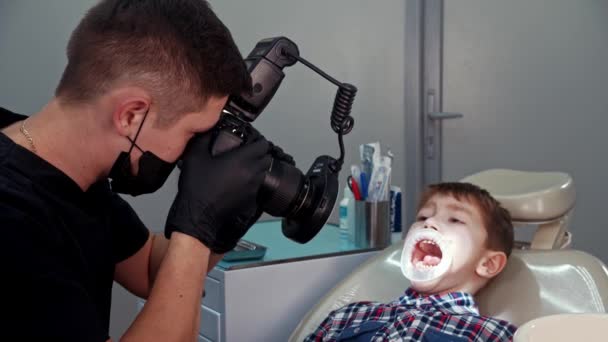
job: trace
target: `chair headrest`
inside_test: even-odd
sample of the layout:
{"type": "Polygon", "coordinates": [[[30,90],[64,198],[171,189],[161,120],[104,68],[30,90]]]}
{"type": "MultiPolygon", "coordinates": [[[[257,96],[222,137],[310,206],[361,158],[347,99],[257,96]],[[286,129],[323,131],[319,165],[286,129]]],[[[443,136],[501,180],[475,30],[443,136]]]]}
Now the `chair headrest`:
{"type": "Polygon", "coordinates": [[[525,222],[543,222],[550,221],[560,218],[574,207],[575,199],[575,190],[572,178],[568,174],[561,172],[532,172],[503,169],[491,169],[474,174],[464,178],[461,182],[468,182],[479,186],[485,189],[509,211],[514,221],[525,222]]]}

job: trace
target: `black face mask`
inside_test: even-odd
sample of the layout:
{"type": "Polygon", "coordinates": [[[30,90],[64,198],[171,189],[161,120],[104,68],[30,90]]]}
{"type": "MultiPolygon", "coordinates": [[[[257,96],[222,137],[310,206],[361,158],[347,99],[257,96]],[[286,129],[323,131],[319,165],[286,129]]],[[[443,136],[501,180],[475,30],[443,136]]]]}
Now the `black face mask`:
{"type": "Polygon", "coordinates": [[[176,164],[167,162],[161,159],[151,152],[142,150],[135,142],[140,132],[148,113],[147,111],[144,117],[133,140],[127,137],[132,144],[128,152],[121,152],[117,158],[108,177],[112,179],[111,186],[114,192],[129,194],[133,196],[155,192],[164,184],[174,168],[176,164]],[[131,167],[130,154],[134,147],[138,149],[143,153],[139,160],[139,166],[137,175],[132,175],[131,167]]]}

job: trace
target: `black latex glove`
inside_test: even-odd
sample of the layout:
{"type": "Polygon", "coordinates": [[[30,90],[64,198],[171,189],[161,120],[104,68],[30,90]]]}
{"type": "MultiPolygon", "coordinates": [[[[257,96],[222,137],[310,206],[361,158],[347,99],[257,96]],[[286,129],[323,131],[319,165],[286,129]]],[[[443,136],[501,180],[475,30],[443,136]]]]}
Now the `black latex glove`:
{"type": "MultiPolygon", "coordinates": [[[[269,152],[272,157],[277,160],[280,160],[295,167],[296,164],[294,158],[289,154],[285,153],[282,148],[276,145],[269,140],[269,152]]],[[[259,136],[264,137],[257,129],[250,125],[249,125],[247,129],[249,136],[259,136]]]]}
{"type": "Polygon", "coordinates": [[[271,142],[269,142],[270,146],[270,153],[274,159],[280,160],[285,162],[293,166],[297,165],[296,164],[294,159],[291,155],[284,152],[279,146],[275,145],[271,142]]]}
{"type": "Polygon", "coordinates": [[[174,230],[197,238],[214,253],[222,254],[231,250],[250,227],[255,216],[260,215],[256,197],[271,162],[270,145],[261,135],[253,135],[245,145],[215,157],[211,156],[210,149],[212,133],[205,133],[194,137],[189,143],[182,157],[181,172],[178,185],[178,192],[170,209],[165,228],[165,235],[168,239],[174,230]]]}
{"type": "MultiPolygon", "coordinates": [[[[272,156],[273,162],[274,163],[282,161],[295,167],[295,161],[292,156],[284,152],[281,148],[274,144],[270,141],[268,141],[269,147],[268,153],[272,156]]],[[[253,216],[249,217],[242,215],[237,215],[234,220],[235,224],[238,226],[244,225],[250,227],[254,225],[260,218],[264,211],[263,207],[264,203],[259,203],[257,210],[253,216]]],[[[249,138],[252,136],[257,137],[262,136],[253,126],[249,126],[248,131],[249,138]]]]}
{"type": "MultiPolygon", "coordinates": [[[[281,148],[274,144],[270,141],[268,141],[269,145],[269,149],[268,153],[272,156],[273,160],[273,164],[279,161],[282,161],[291,165],[294,166],[296,165],[294,158],[290,155],[284,152],[281,148]]],[[[263,205],[265,203],[259,203],[259,205],[256,212],[253,216],[248,218],[238,214],[235,218],[239,224],[244,224],[248,226],[251,226],[256,223],[263,213],[264,212],[263,205]]],[[[252,126],[248,126],[248,135],[256,137],[264,136],[252,126]]]]}

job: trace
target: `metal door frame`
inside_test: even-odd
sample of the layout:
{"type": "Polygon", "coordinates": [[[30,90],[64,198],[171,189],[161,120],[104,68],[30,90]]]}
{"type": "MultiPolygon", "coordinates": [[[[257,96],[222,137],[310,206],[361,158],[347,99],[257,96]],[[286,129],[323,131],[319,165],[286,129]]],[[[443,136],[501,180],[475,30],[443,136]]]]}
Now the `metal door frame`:
{"type": "Polygon", "coordinates": [[[416,205],[420,196],[426,185],[441,181],[442,177],[442,150],[441,145],[442,119],[456,118],[462,116],[457,113],[442,113],[443,29],[444,0],[406,0],[405,46],[405,158],[405,206],[404,225],[408,227],[414,221],[416,212],[416,205]]]}

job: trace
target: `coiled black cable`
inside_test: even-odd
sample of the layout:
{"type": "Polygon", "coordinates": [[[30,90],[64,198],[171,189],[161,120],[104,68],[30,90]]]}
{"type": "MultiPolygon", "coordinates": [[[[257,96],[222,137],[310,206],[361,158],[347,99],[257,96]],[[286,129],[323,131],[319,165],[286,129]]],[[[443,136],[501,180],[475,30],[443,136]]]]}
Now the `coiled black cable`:
{"type": "Polygon", "coordinates": [[[331,128],[337,133],[341,133],[345,135],[351,132],[354,125],[354,120],[350,115],[355,96],[357,91],[356,87],[347,83],[345,83],[340,85],[337,91],[331,115],[331,128]]]}
{"type": "Polygon", "coordinates": [[[351,131],[354,126],[354,118],[350,114],[354,100],[357,91],[356,87],[348,83],[340,84],[336,95],[331,115],[331,127],[338,135],[340,151],[340,156],[338,159],[338,165],[335,165],[335,171],[339,171],[344,163],[345,151],[343,139],[343,136],[351,132],[351,131]]]}
{"type": "Polygon", "coordinates": [[[331,127],[338,135],[340,150],[340,156],[338,160],[338,165],[334,165],[334,171],[339,171],[344,162],[345,150],[343,140],[343,136],[351,132],[354,126],[354,120],[350,114],[356,93],[357,93],[357,89],[354,85],[340,82],[324,72],[314,65],[298,55],[294,55],[282,49],[281,53],[287,56],[294,58],[337,86],[338,88],[331,114],[331,127]]]}

